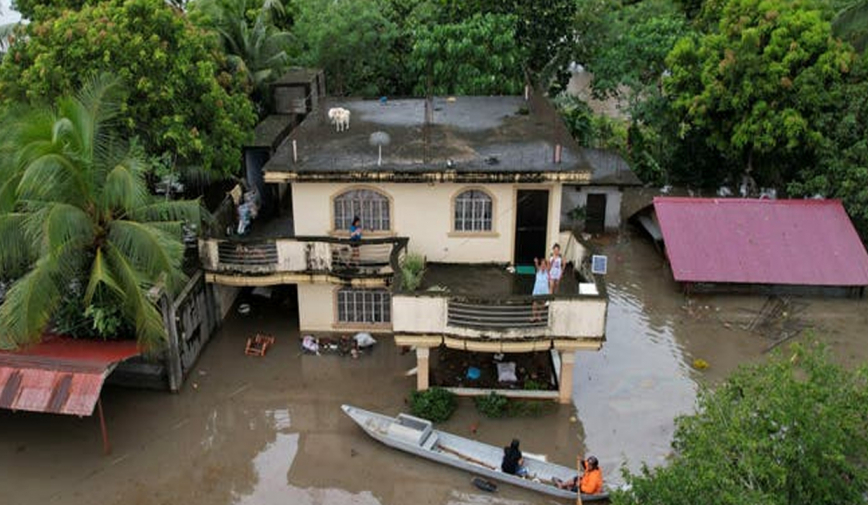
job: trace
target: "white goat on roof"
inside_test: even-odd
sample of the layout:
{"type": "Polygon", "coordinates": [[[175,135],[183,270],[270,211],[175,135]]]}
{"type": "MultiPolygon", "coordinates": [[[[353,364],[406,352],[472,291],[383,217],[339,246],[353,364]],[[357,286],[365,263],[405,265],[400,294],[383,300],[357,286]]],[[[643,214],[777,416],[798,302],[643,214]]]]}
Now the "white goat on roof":
{"type": "Polygon", "coordinates": [[[349,129],[350,119],[350,110],[340,107],[330,108],[328,112],[328,117],[331,123],[335,125],[337,132],[341,132],[349,129]]]}

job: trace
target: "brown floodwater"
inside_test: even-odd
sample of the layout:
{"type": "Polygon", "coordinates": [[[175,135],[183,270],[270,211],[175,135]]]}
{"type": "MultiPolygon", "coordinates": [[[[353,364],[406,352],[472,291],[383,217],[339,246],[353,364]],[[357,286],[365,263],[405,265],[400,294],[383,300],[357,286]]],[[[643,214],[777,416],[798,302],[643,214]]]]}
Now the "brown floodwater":
{"type": "MultiPolygon", "coordinates": [[[[415,380],[403,373],[416,365],[413,353],[401,354],[387,338],[357,360],[330,355],[300,355],[294,306],[254,299],[254,311],[247,319],[233,314],[208,347],[179,395],[108,387],[103,396],[113,453],[103,457],[97,419],[0,411],[0,489],[4,504],[252,504],[494,504],[559,503],[517,488],[502,485],[497,494],[485,494],[470,485],[468,474],[394,451],[371,440],[339,410],[342,402],[388,413],[401,412],[415,380]],[[263,359],[243,355],[245,338],[253,331],[271,332],[278,342],[263,359]]],[[[462,401],[457,414],[441,428],[501,446],[517,435],[526,451],[545,454],[550,460],[569,465],[586,449],[600,458],[609,481],[618,482],[617,468],[626,462],[633,469],[643,460],[653,465],[666,461],[675,415],[691,411],[699,383],[719,381],[741,363],[762,360],[771,339],[743,329],[765,302],[763,297],[708,296],[685,298],[673,283],[663,261],[651,244],[629,231],[600,243],[610,260],[608,277],[610,300],[606,345],[600,353],[579,353],[574,379],[574,406],[560,406],[542,417],[496,420],[481,417],[469,401],[462,401]],[[700,372],[691,367],[695,358],[707,360],[709,368],[700,372]]],[[[850,366],[867,359],[863,338],[868,322],[865,300],[807,300],[797,314],[804,325],[815,327],[814,337],[829,342],[839,359],[850,366]]]]}

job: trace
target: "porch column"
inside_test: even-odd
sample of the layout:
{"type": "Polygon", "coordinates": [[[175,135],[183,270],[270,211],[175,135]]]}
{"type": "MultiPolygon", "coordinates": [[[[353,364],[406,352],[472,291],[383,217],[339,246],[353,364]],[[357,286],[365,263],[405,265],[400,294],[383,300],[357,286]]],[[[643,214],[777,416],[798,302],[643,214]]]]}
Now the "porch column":
{"type": "Polygon", "coordinates": [[[429,386],[429,359],[430,349],[426,347],[417,347],[416,351],[417,361],[417,390],[422,391],[427,390],[429,386]]]}
{"type": "Polygon", "coordinates": [[[576,351],[572,350],[565,351],[560,351],[561,365],[559,385],[559,403],[564,404],[568,404],[571,400],[573,381],[573,371],[575,360],[575,355],[576,351]]]}

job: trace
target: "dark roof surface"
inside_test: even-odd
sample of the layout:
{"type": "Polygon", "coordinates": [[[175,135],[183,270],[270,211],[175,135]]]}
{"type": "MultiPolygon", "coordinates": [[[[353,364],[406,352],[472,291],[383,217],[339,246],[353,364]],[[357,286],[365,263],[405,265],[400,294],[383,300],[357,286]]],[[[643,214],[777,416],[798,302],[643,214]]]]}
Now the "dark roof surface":
{"type": "Polygon", "coordinates": [[[296,67],[290,69],[279,78],[271,85],[275,86],[307,83],[313,80],[316,76],[322,72],[320,69],[296,67]]]}
{"type": "Polygon", "coordinates": [[[290,129],[294,126],[296,119],[296,114],[274,114],[268,116],[255,126],[253,140],[244,146],[246,147],[275,149],[287,135],[290,129]]]}
{"type": "Polygon", "coordinates": [[[582,173],[587,181],[595,169],[608,173],[621,172],[614,160],[619,156],[596,151],[579,149],[567,131],[558,114],[545,98],[534,96],[529,102],[520,97],[478,97],[434,98],[434,124],[425,127],[425,99],[401,99],[384,101],[329,99],[327,103],[310,114],[280,147],[264,168],[267,173],[321,174],[374,173],[419,173],[442,172],[494,174],[541,173],[582,173]],[[337,132],[327,119],[327,111],[333,107],[342,107],[351,111],[349,131],[337,132]],[[371,144],[371,134],[384,131],[390,139],[382,148],[383,158],[382,166],[377,166],[378,147],[371,144]],[[562,145],[561,163],[554,163],[555,145],[562,145]],[[298,161],[293,163],[292,140],[297,142],[298,161]]]}
{"type": "Polygon", "coordinates": [[[868,255],[840,201],[834,200],[774,200],[655,197],[654,207],[663,235],[667,253],[675,279],[680,282],[736,283],[815,286],[868,286],[868,255]]]}

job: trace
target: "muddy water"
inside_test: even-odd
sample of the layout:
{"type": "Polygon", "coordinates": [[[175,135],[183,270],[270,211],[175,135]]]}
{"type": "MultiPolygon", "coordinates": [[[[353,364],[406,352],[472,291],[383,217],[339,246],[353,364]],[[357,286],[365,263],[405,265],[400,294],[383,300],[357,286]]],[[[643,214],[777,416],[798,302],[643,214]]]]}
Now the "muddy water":
{"type": "MultiPolygon", "coordinates": [[[[767,298],[759,296],[696,295],[688,296],[681,294],[661,256],[650,243],[631,229],[619,236],[602,239],[598,245],[609,258],[607,285],[610,297],[607,325],[607,342],[600,353],[578,353],[574,380],[574,401],[584,428],[589,452],[597,455],[609,470],[625,465],[634,472],[645,462],[653,466],[664,463],[669,452],[675,416],[692,412],[697,389],[723,379],[741,364],[761,361],[774,347],[784,352],[791,342],[820,341],[830,347],[837,361],[849,366],[868,361],[868,348],[864,344],[868,331],[868,300],[803,298],[794,300],[797,306],[789,320],[764,335],[745,329],[757,316],[767,298]],[[800,336],[775,346],[777,340],[790,325],[804,329],[800,336]],[[709,367],[700,371],[693,367],[696,359],[707,361],[709,367]]],[[[610,470],[608,481],[615,482],[621,477],[610,470]]]]}
{"type": "MultiPolygon", "coordinates": [[[[3,504],[266,504],[496,504],[557,503],[506,485],[495,495],[482,494],[469,484],[469,475],[391,450],[370,440],[339,411],[344,402],[388,413],[406,410],[405,400],[415,381],[403,374],[416,364],[412,354],[401,355],[387,339],[360,360],[299,355],[293,306],[276,305],[268,308],[258,300],[250,317],[233,316],[209,346],[180,395],[108,388],[103,396],[113,453],[103,457],[97,420],[0,411],[0,489],[3,504]],[[242,353],[246,336],[253,331],[271,332],[279,341],[264,358],[245,357],[242,353]]],[[[675,415],[691,410],[698,383],[718,381],[740,363],[763,359],[769,340],[741,328],[765,302],[760,297],[685,297],[677,292],[660,257],[650,244],[629,233],[599,244],[610,259],[609,292],[611,297],[607,341],[602,353],[579,353],[574,379],[576,407],[564,406],[541,418],[486,420],[466,401],[444,429],[500,445],[517,435],[527,451],[544,453],[550,460],[571,465],[577,452],[592,452],[602,460],[609,481],[617,481],[616,468],[626,461],[634,469],[643,460],[655,465],[665,460],[675,415]],[[697,357],[707,360],[711,367],[701,373],[690,366],[697,357]]],[[[809,300],[799,316],[816,328],[815,335],[831,344],[840,360],[851,365],[865,360],[866,301],[809,300]]]]}

